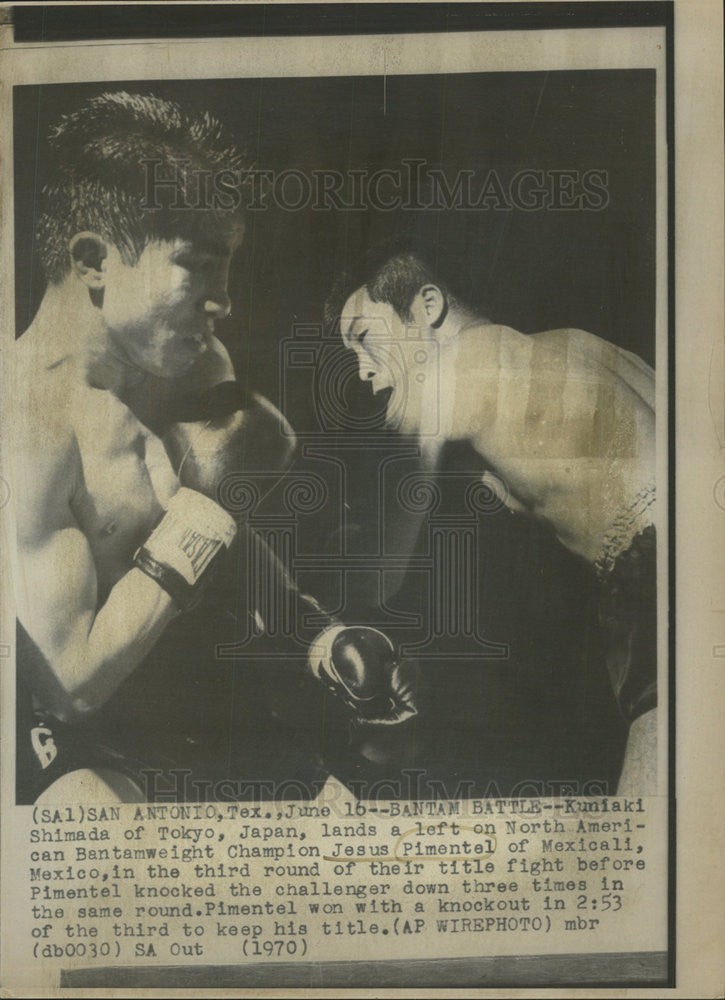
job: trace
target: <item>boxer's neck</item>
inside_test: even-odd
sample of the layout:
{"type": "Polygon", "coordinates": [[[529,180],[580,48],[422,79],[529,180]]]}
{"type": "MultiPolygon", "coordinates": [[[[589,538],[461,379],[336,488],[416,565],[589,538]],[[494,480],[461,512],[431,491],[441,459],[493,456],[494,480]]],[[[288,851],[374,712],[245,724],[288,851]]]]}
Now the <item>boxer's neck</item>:
{"type": "Polygon", "coordinates": [[[450,313],[450,325],[437,334],[438,350],[436,361],[437,378],[428,380],[430,384],[422,410],[421,435],[438,439],[438,448],[445,441],[468,443],[477,448],[481,419],[479,413],[487,398],[497,398],[501,390],[499,383],[500,366],[499,355],[502,340],[521,336],[469,311],[450,313]]]}
{"type": "Polygon", "coordinates": [[[93,388],[106,389],[118,395],[144,378],[144,374],[128,362],[114,342],[104,321],[101,309],[94,305],[85,286],[71,278],[59,285],[52,285],[47,289],[33,322],[23,336],[34,339],[44,367],[51,368],[64,361],[73,362],[84,380],[93,388]]]}
{"type": "Polygon", "coordinates": [[[431,333],[440,345],[441,349],[445,349],[447,345],[454,342],[469,330],[490,325],[490,320],[476,315],[472,310],[451,305],[439,327],[435,328],[431,327],[431,333]]]}

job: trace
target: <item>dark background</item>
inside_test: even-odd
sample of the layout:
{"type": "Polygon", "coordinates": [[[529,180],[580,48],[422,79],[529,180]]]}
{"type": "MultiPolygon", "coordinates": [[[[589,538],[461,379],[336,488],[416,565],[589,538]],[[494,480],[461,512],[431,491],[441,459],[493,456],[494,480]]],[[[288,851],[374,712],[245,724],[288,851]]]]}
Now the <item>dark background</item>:
{"type": "MultiPolygon", "coordinates": [[[[252,214],[247,240],[230,285],[238,322],[229,344],[255,356],[255,378],[272,396],[279,377],[269,342],[289,334],[291,321],[316,323],[333,274],[372,242],[397,232],[403,224],[428,231],[457,254],[492,318],[526,332],[568,326],[581,327],[631,349],[652,363],[654,348],[654,72],[637,70],[387,77],[384,113],[382,77],[351,78],[105,83],[102,89],[151,93],[207,109],[234,127],[260,167],[283,170],[399,168],[403,158],[419,158],[453,176],[458,169],[497,170],[504,180],[520,169],[607,169],[611,204],[601,212],[557,211],[334,212],[269,210],[252,214]]],[[[100,89],[97,84],[16,88],[16,314],[18,334],[28,325],[43,289],[41,274],[31,255],[33,217],[48,129],[61,114],[100,89]]]]}
{"type": "MultiPolygon", "coordinates": [[[[395,447],[396,439],[379,428],[379,407],[354,377],[345,382],[343,396],[352,418],[347,431],[320,423],[315,382],[280,369],[280,346],[298,324],[321,324],[323,302],[335,271],[372,243],[410,226],[433,237],[458,258],[477,299],[493,320],[527,332],[579,326],[654,361],[654,73],[646,70],[387,77],[379,78],[241,80],[104,84],[103,88],[150,93],[207,109],[235,128],[263,167],[279,170],[399,168],[402,158],[420,158],[453,178],[457,169],[497,170],[504,179],[521,169],[608,170],[610,202],[602,212],[558,211],[290,212],[275,207],[250,215],[246,241],[230,277],[233,317],[219,328],[240,374],[282,407],[293,425],[303,432],[300,465],[336,482],[341,466],[347,481],[345,521],[336,514],[299,518],[300,548],[309,553],[376,553],[380,446],[395,447]],[[345,446],[360,427],[370,428],[363,436],[368,446],[353,451],[345,446]],[[316,441],[339,465],[317,461],[310,452],[316,441]]],[[[480,791],[494,783],[502,795],[528,781],[615,782],[625,731],[616,714],[598,648],[594,582],[588,567],[568,554],[545,529],[500,510],[478,519],[482,634],[511,648],[506,662],[481,657],[421,660],[435,710],[417,734],[425,748],[420,766],[450,782],[472,778],[480,791]]],[[[49,125],[79,101],[99,91],[98,85],[22,87],[15,91],[16,322],[19,335],[31,319],[45,287],[32,251],[34,213],[49,125]]],[[[383,621],[372,573],[341,594],[333,577],[317,572],[304,580],[331,604],[342,601],[348,619],[383,621]]],[[[401,584],[393,608],[426,613],[424,579],[412,572],[401,584]]],[[[472,455],[451,448],[444,467],[474,476],[482,470],[472,455]]],[[[439,513],[458,510],[455,476],[439,513]]],[[[419,642],[426,625],[403,632],[400,637],[419,642]]],[[[335,340],[327,339],[324,351],[337,352],[335,340]]],[[[436,651],[446,653],[445,636],[436,651]]]]}
{"type": "Polygon", "coordinates": [[[588,27],[621,27],[672,23],[672,0],[625,0],[616,4],[604,0],[537,2],[431,3],[420,5],[380,1],[371,3],[328,3],[204,4],[203,9],[173,4],[140,7],[119,3],[103,7],[84,3],[83,8],[51,7],[42,4],[11,7],[15,41],[22,42],[41,42],[100,39],[246,36],[375,34],[461,31],[588,27]]]}

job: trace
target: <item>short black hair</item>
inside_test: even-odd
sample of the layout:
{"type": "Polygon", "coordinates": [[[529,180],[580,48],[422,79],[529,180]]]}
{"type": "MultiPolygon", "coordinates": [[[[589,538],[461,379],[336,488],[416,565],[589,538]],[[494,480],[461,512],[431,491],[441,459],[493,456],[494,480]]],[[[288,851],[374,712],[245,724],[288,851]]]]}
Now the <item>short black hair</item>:
{"type": "Polygon", "coordinates": [[[460,306],[475,307],[475,302],[462,266],[440,244],[422,240],[416,236],[402,235],[374,246],[359,257],[354,263],[339,274],[325,303],[324,321],[330,329],[339,321],[345,303],[352,293],[363,286],[372,300],[390,304],[403,321],[411,321],[411,305],[424,283],[433,283],[445,294],[449,302],[460,306]]]}
{"type": "Polygon", "coordinates": [[[212,172],[231,171],[241,190],[251,167],[247,155],[226,132],[220,121],[207,112],[186,110],[173,102],[154,96],[121,91],[94,96],[60,119],[48,136],[49,154],[40,165],[43,176],[40,212],[35,236],[39,256],[48,281],[59,283],[70,268],[68,241],[78,232],[93,230],[117,247],[125,263],[135,264],[150,239],[188,238],[219,227],[243,210],[242,197],[232,200],[232,210],[202,207],[199,197],[199,171],[212,172]],[[149,190],[149,178],[175,178],[176,190],[159,183],[159,196],[149,190]]]}

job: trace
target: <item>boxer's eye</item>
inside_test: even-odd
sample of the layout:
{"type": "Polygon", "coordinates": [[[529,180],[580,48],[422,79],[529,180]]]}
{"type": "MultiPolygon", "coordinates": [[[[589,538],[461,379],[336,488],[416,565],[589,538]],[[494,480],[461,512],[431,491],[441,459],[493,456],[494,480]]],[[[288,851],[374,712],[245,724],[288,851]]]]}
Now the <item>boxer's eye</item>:
{"type": "Polygon", "coordinates": [[[174,261],[177,265],[190,272],[205,273],[209,271],[212,265],[212,261],[209,257],[189,252],[182,252],[175,256],[174,261]]]}

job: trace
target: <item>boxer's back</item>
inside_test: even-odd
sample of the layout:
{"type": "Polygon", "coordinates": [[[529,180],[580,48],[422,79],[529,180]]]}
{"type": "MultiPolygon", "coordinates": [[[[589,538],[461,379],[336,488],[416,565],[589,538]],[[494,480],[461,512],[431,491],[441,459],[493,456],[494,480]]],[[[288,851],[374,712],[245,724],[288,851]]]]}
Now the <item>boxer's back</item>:
{"type": "Polygon", "coordinates": [[[452,392],[461,397],[476,448],[506,484],[516,506],[549,523],[569,549],[593,562],[607,528],[639,491],[653,485],[655,452],[654,373],[640,359],[593,335],[577,330],[558,330],[527,336],[505,327],[478,327],[468,331],[454,350],[456,359],[447,369],[453,376],[452,392]]]}

